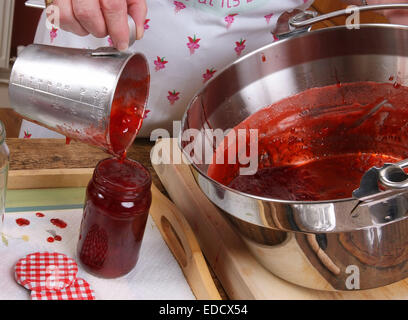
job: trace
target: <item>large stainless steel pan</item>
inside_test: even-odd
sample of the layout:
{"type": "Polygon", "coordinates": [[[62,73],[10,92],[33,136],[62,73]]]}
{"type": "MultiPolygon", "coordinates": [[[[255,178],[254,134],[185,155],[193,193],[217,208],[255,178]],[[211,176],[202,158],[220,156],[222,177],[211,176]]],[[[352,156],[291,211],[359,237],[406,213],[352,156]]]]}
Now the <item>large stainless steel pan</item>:
{"type": "MultiPolygon", "coordinates": [[[[219,183],[207,176],[208,164],[200,164],[193,153],[187,154],[192,163],[191,167],[199,186],[209,199],[224,211],[243,236],[249,248],[263,265],[279,277],[306,287],[327,290],[346,290],[374,288],[395,282],[408,276],[408,191],[401,187],[392,191],[374,193],[368,197],[359,197],[330,201],[311,202],[287,201],[255,196],[237,191],[219,183]]],[[[402,85],[408,85],[408,27],[385,25],[361,25],[359,29],[350,30],[345,27],[336,27],[315,31],[271,44],[247,55],[224,69],[199,92],[190,103],[182,121],[182,133],[191,128],[199,130],[201,140],[207,139],[205,128],[226,130],[232,128],[263,107],[313,87],[319,87],[334,84],[338,81],[342,83],[364,81],[389,82],[390,75],[397,75],[402,85]]],[[[190,143],[181,138],[180,143],[182,148],[190,143]]]]}

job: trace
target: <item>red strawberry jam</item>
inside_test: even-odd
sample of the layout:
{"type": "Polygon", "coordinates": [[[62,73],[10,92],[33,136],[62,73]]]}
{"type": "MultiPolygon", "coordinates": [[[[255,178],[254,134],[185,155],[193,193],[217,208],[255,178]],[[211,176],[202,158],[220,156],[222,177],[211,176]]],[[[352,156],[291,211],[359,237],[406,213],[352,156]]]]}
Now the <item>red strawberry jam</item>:
{"type": "Polygon", "coordinates": [[[62,220],[57,218],[54,218],[50,220],[51,223],[56,226],[60,228],[65,228],[67,227],[67,223],[62,220]]]}
{"type": "Polygon", "coordinates": [[[124,154],[133,142],[139,131],[142,125],[149,87],[150,77],[146,76],[136,81],[130,73],[134,71],[126,69],[117,85],[111,107],[109,118],[104,119],[107,123],[106,130],[102,131],[98,126],[94,124],[82,130],[79,130],[69,125],[57,126],[57,131],[67,136],[66,144],[70,143],[71,139],[76,139],[91,145],[97,146],[115,156],[124,157],[124,154]]]}
{"type": "MultiPolygon", "coordinates": [[[[224,140],[217,148],[217,152],[226,164],[211,164],[208,169],[208,175],[217,181],[232,188],[246,193],[275,199],[303,201],[316,201],[349,198],[354,190],[359,187],[362,176],[372,166],[382,167],[387,162],[391,163],[408,158],[408,87],[387,83],[358,82],[337,84],[319,88],[313,88],[278,102],[255,113],[236,126],[234,130],[258,129],[258,154],[255,155],[258,162],[258,171],[251,175],[240,175],[240,161],[228,161],[229,147],[228,140],[224,140]]],[[[242,146],[238,153],[249,153],[249,144],[242,146]]]]}
{"type": "Polygon", "coordinates": [[[30,224],[30,221],[27,219],[22,218],[18,218],[17,220],[16,218],[16,223],[20,226],[26,226],[30,224]]]}
{"type": "Polygon", "coordinates": [[[229,186],[235,189],[243,192],[271,198],[298,201],[309,201],[326,200],[347,198],[351,197],[352,192],[360,186],[360,181],[363,173],[373,166],[381,167],[385,162],[395,162],[399,160],[392,157],[379,154],[353,154],[326,158],[312,161],[298,165],[291,165],[276,167],[268,167],[260,169],[255,175],[240,175],[233,179],[229,186]]]}
{"type": "Polygon", "coordinates": [[[137,262],[151,202],[151,178],[147,169],[135,160],[110,158],[99,162],[94,171],[93,177],[87,187],[86,197],[77,250],[80,261],[85,269],[92,274],[105,278],[115,278],[126,274],[132,270],[137,262]]]}

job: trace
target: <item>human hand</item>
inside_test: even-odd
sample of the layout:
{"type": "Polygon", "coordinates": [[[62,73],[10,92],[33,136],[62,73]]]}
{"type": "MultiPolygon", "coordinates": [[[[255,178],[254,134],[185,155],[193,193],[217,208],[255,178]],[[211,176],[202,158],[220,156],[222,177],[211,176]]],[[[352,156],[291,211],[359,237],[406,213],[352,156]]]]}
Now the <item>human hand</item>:
{"type": "Polygon", "coordinates": [[[129,38],[128,15],[132,17],[136,25],[136,39],[142,39],[144,31],[144,23],[147,12],[146,0],[54,0],[52,4],[59,8],[59,20],[61,29],[74,33],[80,36],[84,36],[91,34],[99,38],[110,36],[115,47],[120,50],[127,50],[129,43],[129,38]]]}

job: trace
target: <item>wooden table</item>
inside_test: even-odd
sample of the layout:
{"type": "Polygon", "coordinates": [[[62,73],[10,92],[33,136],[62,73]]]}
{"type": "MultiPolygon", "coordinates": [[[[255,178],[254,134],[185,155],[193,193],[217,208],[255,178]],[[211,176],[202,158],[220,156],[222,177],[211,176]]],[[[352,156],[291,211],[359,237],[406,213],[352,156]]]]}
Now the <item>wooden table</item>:
{"type": "MultiPolygon", "coordinates": [[[[10,150],[10,170],[39,169],[87,168],[91,168],[95,167],[98,161],[110,156],[98,149],[79,142],[73,141],[67,145],[64,139],[27,139],[7,138],[6,141],[10,150]]],[[[128,152],[128,157],[138,161],[147,167],[151,173],[153,182],[158,188],[162,192],[167,196],[167,193],[159,179],[151,164],[150,157],[150,151],[154,143],[147,139],[137,139],[128,152]]],[[[209,268],[220,295],[224,299],[228,298],[220,283],[210,268],[209,268]]]]}

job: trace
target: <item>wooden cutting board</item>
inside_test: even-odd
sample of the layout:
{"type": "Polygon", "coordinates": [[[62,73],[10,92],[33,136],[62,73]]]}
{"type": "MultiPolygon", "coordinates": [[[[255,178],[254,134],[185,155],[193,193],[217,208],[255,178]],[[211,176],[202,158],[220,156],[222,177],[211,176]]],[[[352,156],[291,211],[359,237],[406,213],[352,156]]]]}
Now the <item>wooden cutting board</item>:
{"type": "MultiPolygon", "coordinates": [[[[164,164],[172,163],[171,159],[180,159],[181,152],[174,139],[163,139],[156,144],[151,153],[153,166],[172,200],[184,215],[192,228],[207,259],[228,295],[232,299],[408,299],[408,279],[381,288],[359,291],[348,291],[336,292],[312,290],[292,284],[279,278],[264,268],[251,254],[242,238],[237,234],[230,223],[221,213],[206,197],[201,191],[195,181],[189,166],[185,164],[164,164]]],[[[291,261],[283,261],[286,256],[282,253],[282,263],[296,263],[291,261]]]]}

